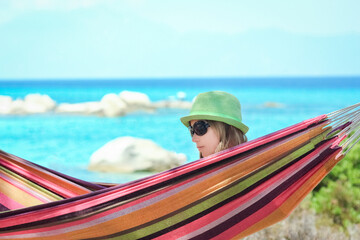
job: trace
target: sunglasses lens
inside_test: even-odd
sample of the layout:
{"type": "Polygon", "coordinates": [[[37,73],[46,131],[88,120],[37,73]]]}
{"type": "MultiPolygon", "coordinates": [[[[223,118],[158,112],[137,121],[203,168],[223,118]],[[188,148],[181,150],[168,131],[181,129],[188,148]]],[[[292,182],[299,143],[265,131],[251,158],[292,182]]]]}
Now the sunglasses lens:
{"type": "Polygon", "coordinates": [[[190,128],[190,132],[193,137],[194,132],[195,133],[199,136],[202,136],[207,133],[207,129],[210,125],[207,122],[203,121],[198,121],[191,127],[190,128]]]}

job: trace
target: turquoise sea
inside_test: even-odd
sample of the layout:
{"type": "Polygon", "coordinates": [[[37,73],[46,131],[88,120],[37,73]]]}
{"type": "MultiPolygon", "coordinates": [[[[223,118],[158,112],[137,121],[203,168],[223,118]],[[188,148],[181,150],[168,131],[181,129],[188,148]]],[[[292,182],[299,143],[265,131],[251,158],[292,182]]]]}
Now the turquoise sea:
{"type": "MultiPolygon", "coordinates": [[[[165,100],[175,96],[179,91],[186,92],[186,100],[191,101],[198,93],[213,90],[221,90],[229,92],[238,97],[242,105],[243,122],[251,128],[247,135],[250,140],[313,117],[326,113],[360,102],[360,77],[338,77],[304,78],[228,78],[160,79],[84,80],[20,80],[12,81],[0,80],[0,95],[10,96],[14,99],[23,98],[30,93],[36,93],[47,94],[58,103],[73,103],[91,101],[99,101],[106,93],[118,93],[124,90],[141,92],[147,94],[151,101],[165,100]],[[276,108],[264,107],[267,102],[280,103],[284,107],[276,108]]],[[[179,118],[187,114],[189,110],[169,109],[164,109],[154,113],[136,112],[123,117],[109,118],[91,116],[69,115],[62,115],[51,113],[36,115],[0,115],[0,149],[45,166],[75,177],[90,181],[105,182],[126,182],[144,176],[144,173],[134,174],[104,174],[88,171],[87,167],[92,153],[111,140],[123,136],[131,136],[150,139],[154,141],[165,149],[186,154],[189,161],[197,160],[198,154],[187,130],[181,123],[179,118]]]]}

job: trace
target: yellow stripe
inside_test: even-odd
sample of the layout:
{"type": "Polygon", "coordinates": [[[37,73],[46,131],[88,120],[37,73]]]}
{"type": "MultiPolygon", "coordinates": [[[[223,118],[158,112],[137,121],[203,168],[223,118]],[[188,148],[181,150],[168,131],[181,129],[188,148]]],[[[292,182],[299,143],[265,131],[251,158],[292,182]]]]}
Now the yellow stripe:
{"type": "Polygon", "coordinates": [[[10,184],[2,179],[0,179],[0,192],[7,196],[11,199],[20,204],[26,207],[42,204],[43,202],[38,199],[33,197],[34,196],[29,195],[22,190],[10,184]]]}

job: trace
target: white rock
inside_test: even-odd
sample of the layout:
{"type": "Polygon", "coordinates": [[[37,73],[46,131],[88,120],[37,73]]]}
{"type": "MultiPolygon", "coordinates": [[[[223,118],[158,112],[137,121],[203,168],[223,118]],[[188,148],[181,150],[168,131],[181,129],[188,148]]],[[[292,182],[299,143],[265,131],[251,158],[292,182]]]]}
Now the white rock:
{"type": "Polygon", "coordinates": [[[44,113],[51,110],[55,108],[56,104],[54,100],[51,99],[48,95],[34,94],[29,94],[25,97],[24,102],[24,104],[25,112],[30,113],[44,113]]]}
{"type": "Polygon", "coordinates": [[[120,116],[125,114],[127,110],[127,104],[117,95],[113,93],[111,93],[103,96],[100,103],[101,103],[103,110],[105,116],[110,117],[120,116]]]}
{"type": "Polygon", "coordinates": [[[11,111],[9,111],[13,114],[25,114],[26,112],[25,108],[25,104],[23,100],[21,99],[17,99],[13,101],[11,105],[11,111]]]}
{"type": "Polygon", "coordinates": [[[146,94],[138,92],[126,91],[122,91],[119,95],[122,100],[130,106],[133,107],[149,107],[149,106],[151,102],[149,98],[146,94]]]}
{"type": "Polygon", "coordinates": [[[92,115],[103,115],[103,107],[101,103],[99,102],[87,102],[85,103],[87,110],[87,112],[85,113],[92,115]]]}
{"type": "Polygon", "coordinates": [[[186,156],[183,154],[179,154],[165,150],[152,141],[150,140],[131,137],[120,137],[109,142],[92,154],[90,161],[89,169],[91,170],[105,172],[127,172],[125,173],[140,171],[146,171],[157,172],[169,169],[180,165],[186,163],[186,156]]]}
{"type": "Polygon", "coordinates": [[[80,103],[76,104],[64,103],[62,103],[58,105],[55,111],[61,113],[82,113],[86,110],[86,106],[85,105],[80,103]]]}
{"type": "Polygon", "coordinates": [[[12,98],[9,96],[4,96],[0,95],[0,114],[7,114],[11,113],[12,98]]]}
{"type": "Polygon", "coordinates": [[[94,114],[101,115],[103,114],[103,110],[101,104],[98,102],[85,102],[83,103],[63,103],[58,105],[55,111],[59,113],[79,114],[94,115],[94,114]]]}

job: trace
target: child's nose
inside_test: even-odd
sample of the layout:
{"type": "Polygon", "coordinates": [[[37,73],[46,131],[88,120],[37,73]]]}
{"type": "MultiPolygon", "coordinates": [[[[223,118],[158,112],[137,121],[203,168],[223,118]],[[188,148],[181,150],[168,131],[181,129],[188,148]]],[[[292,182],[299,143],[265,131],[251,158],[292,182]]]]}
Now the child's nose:
{"type": "Polygon", "coordinates": [[[192,137],[192,141],[194,142],[198,142],[199,140],[199,136],[196,134],[195,133],[192,137]]]}

